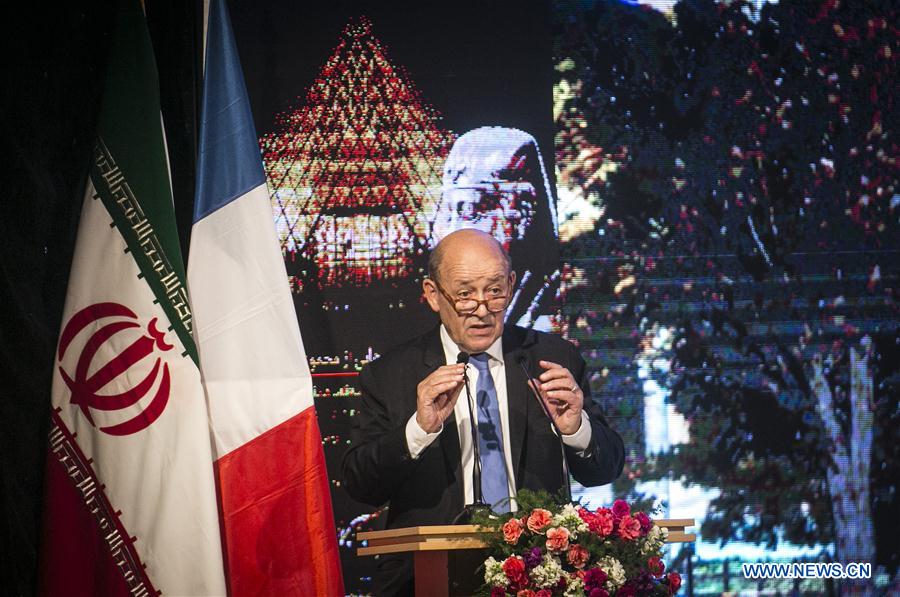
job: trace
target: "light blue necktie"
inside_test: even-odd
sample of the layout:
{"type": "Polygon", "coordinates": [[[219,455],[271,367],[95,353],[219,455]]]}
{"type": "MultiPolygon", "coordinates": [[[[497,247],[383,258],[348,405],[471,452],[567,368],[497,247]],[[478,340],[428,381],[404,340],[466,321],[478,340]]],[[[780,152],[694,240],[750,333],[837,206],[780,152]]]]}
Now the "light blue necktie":
{"type": "Polygon", "coordinates": [[[482,464],[482,489],[484,500],[499,513],[509,512],[508,476],[504,455],[499,405],[495,385],[489,369],[489,356],[485,353],[471,355],[470,361],[479,373],[476,388],[477,423],[479,447],[482,464]],[[504,500],[502,504],[497,503],[504,500]]]}

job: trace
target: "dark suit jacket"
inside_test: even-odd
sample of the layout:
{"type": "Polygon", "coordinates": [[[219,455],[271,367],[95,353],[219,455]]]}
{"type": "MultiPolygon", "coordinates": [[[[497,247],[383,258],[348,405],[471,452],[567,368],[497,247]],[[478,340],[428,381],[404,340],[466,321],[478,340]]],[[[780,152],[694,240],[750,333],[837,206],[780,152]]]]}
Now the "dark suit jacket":
{"type": "MultiPolygon", "coordinates": [[[[405,426],[416,409],[417,384],[436,369],[446,363],[438,329],[389,351],[361,371],[362,406],[353,423],[351,447],[345,455],[342,465],[344,487],[353,498],[373,506],[390,505],[385,519],[387,528],[451,523],[464,506],[460,445],[454,414],[445,421],[442,434],[415,459],[411,458],[406,443],[405,426]]],[[[531,376],[537,378],[543,371],[538,364],[538,360],[549,360],[567,367],[580,384],[585,396],[585,409],[591,420],[592,439],[583,457],[566,446],[566,458],[572,475],[581,485],[594,486],[612,482],[621,472],[625,460],[622,438],[608,426],[598,406],[591,399],[585,363],[573,345],[557,336],[507,325],[503,337],[512,461],[517,489],[546,490],[554,494],[563,487],[562,460],[558,441],[533,393],[527,388],[527,378],[518,362],[524,361],[531,376]]],[[[403,593],[411,588],[411,567],[407,558],[382,558],[378,565],[382,573],[376,584],[382,594],[403,593]]]]}

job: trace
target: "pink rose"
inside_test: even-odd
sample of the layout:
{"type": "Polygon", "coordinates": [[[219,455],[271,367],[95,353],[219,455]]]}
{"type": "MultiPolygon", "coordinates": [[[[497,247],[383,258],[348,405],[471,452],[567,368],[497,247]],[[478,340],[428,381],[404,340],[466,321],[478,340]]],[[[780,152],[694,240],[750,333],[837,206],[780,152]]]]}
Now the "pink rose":
{"type": "Polygon", "coordinates": [[[612,512],[615,518],[621,518],[630,514],[630,507],[626,501],[619,499],[614,502],[612,509],[612,512]]]}
{"type": "Polygon", "coordinates": [[[587,549],[577,544],[570,545],[567,555],[567,560],[570,565],[577,569],[583,568],[586,564],[590,555],[587,549]]]}
{"type": "Polygon", "coordinates": [[[502,563],[502,568],[512,588],[524,588],[528,586],[529,582],[524,561],[520,558],[515,556],[511,556],[502,563]]]}
{"type": "Polygon", "coordinates": [[[634,518],[629,515],[625,515],[619,522],[617,532],[620,537],[626,540],[633,540],[639,537],[641,533],[640,523],[634,518]]]}
{"type": "Polygon", "coordinates": [[[667,576],[669,587],[669,594],[673,595],[678,592],[682,582],[680,575],[676,572],[670,572],[667,576]]]}
{"type": "Polygon", "coordinates": [[[562,551],[568,548],[569,542],[569,530],[563,527],[559,527],[557,528],[552,528],[547,531],[547,535],[546,546],[549,551],[562,551]]]}
{"type": "Polygon", "coordinates": [[[663,561],[657,556],[653,556],[648,560],[647,564],[647,568],[650,573],[654,576],[658,578],[662,577],[665,570],[665,565],[663,561]]]}
{"type": "Polygon", "coordinates": [[[605,589],[599,588],[593,588],[588,595],[590,597],[609,597],[609,593],[605,589]]]}
{"type": "Polygon", "coordinates": [[[551,523],[551,514],[548,510],[542,509],[534,509],[528,518],[527,522],[527,526],[532,532],[539,533],[551,523]]]}
{"type": "Polygon", "coordinates": [[[505,541],[510,544],[516,544],[518,541],[524,529],[522,522],[514,518],[509,520],[503,525],[502,530],[505,541]]]}

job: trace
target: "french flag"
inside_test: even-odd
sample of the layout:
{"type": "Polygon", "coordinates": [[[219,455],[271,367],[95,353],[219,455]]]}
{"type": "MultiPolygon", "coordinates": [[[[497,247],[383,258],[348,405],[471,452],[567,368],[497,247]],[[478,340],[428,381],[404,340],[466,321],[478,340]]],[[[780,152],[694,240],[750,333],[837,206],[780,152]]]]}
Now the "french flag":
{"type": "Polygon", "coordinates": [[[338,595],[344,593],[324,455],[314,407],[311,376],[277,239],[259,150],[239,60],[224,0],[211,0],[209,9],[196,196],[188,272],[188,281],[201,372],[210,412],[229,589],[231,595],[338,595]]]}

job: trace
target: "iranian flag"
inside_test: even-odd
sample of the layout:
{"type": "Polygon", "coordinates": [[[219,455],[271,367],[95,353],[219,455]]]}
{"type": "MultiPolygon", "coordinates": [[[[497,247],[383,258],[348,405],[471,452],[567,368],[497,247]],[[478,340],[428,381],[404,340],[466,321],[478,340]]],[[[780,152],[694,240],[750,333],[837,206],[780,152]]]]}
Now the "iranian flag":
{"type": "Polygon", "coordinates": [[[226,593],[206,403],[198,370],[182,259],[178,243],[160,109],[157,74],[145,19],[137,0],[119,3],[97,133],[82,211],[54,367],[51,422],[47,462],[44,527],[39,585],[43,595],[222,595],[226,593]]]}
{"type": "Polygon", "coordinates": [[[229,589],[232,595],[343,595],[336,536],[322,444],[313,403],[312,382],[275,229],[259,148],[225,3],[213,0],[209,8],[197,189],[188,274],[202,374],[211,416],[225,540],[229,589]]]}

